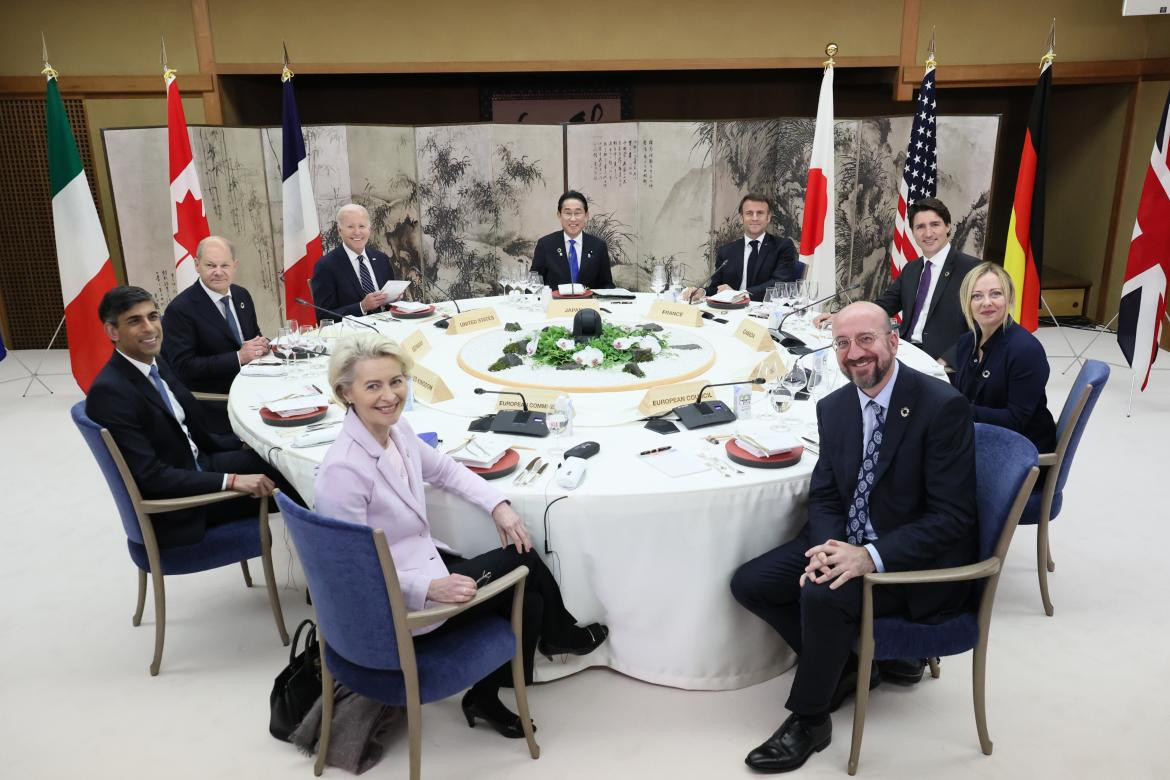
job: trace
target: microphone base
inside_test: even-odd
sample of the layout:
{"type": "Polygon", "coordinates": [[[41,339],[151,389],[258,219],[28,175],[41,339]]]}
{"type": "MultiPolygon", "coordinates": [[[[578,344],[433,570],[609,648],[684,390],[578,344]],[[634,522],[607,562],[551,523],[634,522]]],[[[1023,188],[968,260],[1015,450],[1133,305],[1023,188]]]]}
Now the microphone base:
{"type": "Polygon", "coordinates": [[[536,437],[548,437],[549,433],[544,412],[520,411],[497,412],[490,426],[490,430],[495,433],[536,437]]]}
{"type": "Polygon", "coordinates": [[[434,327],[442,329],[448,328],[451,317],[447,317],[439,320],[433,323],[434,327]]]}
{"type": "Polygon", "coordinates": [[[774,341],[776,341],[790,353],[798,356],[812,353],[814,350],[808,347],[804,341],[781,330],[776,330],[772,329],[770,332],[774,341]]]}
{"type": "Polygon", "coordinates": [[[721,401],[713,401],[682,405],[674,408],[674,412],[679,418],[680,423],[689,430],[704,427],[732,422],[737,419],[736,413],[721,401]]]}

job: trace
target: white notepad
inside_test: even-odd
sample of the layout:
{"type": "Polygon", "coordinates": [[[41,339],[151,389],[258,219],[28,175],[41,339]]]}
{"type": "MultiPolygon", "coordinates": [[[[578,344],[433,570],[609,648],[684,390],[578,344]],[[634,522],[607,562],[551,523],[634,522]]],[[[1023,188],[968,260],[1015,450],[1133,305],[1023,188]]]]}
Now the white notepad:
{"type": "Polygon", "coordinates": [[[391,301],[397,300],[410,285],[410,281],[390,280],[379,290],[388,294],[391,301]]]}
{"type": "Polygon", "coordinates": [[[679,477],[702,472],[708,470],[709,466],[696,456],[679,450],[672,450],[641,456],[639,459],[669,477],[679,477]]]}

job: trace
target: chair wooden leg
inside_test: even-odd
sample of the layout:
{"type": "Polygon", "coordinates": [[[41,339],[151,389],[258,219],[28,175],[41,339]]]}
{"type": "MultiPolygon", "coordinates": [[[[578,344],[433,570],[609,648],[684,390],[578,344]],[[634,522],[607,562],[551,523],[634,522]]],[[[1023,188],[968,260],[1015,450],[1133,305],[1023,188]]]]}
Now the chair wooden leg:
{"type": "Polygon", "coordinates": [[[323,773],[330,743],[333,712],[334,707],[333,694],[333,680],[332,675],[325,660],[325,640],[319,638],[320,661],[322,685],[322,710],[320,735],[317,748],[318,752],[314,768],[314,775],[319,776],[323,773]]]}
{"type": "Polygon", "coordinates": [[[1050,539],[1048,543],[1047,560],[1047,570],[1051,573],[1055,571],[1055,563],[1051,553],[1050,539]]]}
{"type": "Polygon", "coordinates": [[[247,560],[239,561],[242,569],[246,587],[251,588],[253,583],[247,560]]]}
{"type": "Polygon", "coordinates": [[[407,695],[407,711],[409,746],[409,774],[410,780],[420,780],[421,774],[421,704],[416,686],[413,695],[407,695]]]}
{"type": "Polygon", "coordinates": [[[855,693],[854,720],[848,767],[848,775],[855,775],[857,771],[862,740],[869,693],[873,654],[872,639],[867,647],[864,641],[859,648],[860,652],[858,661],[857,686],[855,693]]]}
{"type": "Polygon", "coordinates": [[[1037,567],[1040,589],[1044,611],[1047,616],[1053,616],[1054,609],[1050,598],[1047,577],[1049,570],[1050,555],[1048,534],[1049,530],[1047,521],[1042,515],[1037,526],[1037,567]]]}
{"type": "Polygon", "coordinates": [[[985,692],[987,639],[985,633],[974,649],[973,666],[973,695],[976,724],[982,751],[985,755],[992,755],[993,746],[988,730],[986,720],[986,709],[985,692]]]}
{"type": "Polygon", "coordinates": [[[145,603],[147,576],[146,572],[142,569],[138,569],[138,590],[136,610],[132,618],[132,625],[136,627],[140,625],[145,603]]]}
{"type": "Polygon", "coordinates": [[[940,677],[940,659],[937,657],[930,657],[928,660],[932,678],[937,679],[940,677]]]}
{"type": "Polygon", "coordinates": [[[531,758],[538,759],[540,755],[540,748],[535,739],[533,726],[528,707],[527,693],[524,680],[522,633],[523,593],[523,586],[521,582],[513,588],[512,627],[515,638],[515,650],[511,660],[511,669],[518,714],[527,743],[531,758]]]}
{"type": "MultiPolygon", "coordinates": [[[[268,510],[266,501],[262,503],[259,520],[259,525],[261,544],[261,558],[267,592],[276,625],[283,645],[288,646],[290,642],[278,596],[274,571],[271,555],[271,534],[268,522],[268,510]]],[[[247,576],[247,561],[242,562],[249,587],[252,581],[247,576]]]]}
{"type": "Polygon", "coordinates": [[[165,636],[165,623],[166,619],[164,575],[155,567],[151,574],[155,605],[155,617],[156,623],[154,656],[149,670],[152,676],[157,676],[160,668],[165,636]]]}

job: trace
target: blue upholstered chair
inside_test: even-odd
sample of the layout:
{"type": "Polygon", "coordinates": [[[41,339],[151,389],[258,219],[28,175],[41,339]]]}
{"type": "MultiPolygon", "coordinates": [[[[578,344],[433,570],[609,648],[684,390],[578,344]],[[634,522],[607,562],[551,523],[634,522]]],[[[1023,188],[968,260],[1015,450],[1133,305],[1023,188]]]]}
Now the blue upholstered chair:
{"type": "Polygon", "coordinates": [[[939,675],[934,657],[973,651],[973,695],[977,729],[983,753],[990,756],[993,747],[986,727],[985,686],[987,643],[991,615],[999,574],[1013,534],[1038,475],[1038,454],[1033,443],[1011,430],[984,424],[976,424],[976,492],[979,535],[979,563],[944,569],[866,574],[863,583],[863,600],[858,652],[858,672],[852,741],[848,770],[852,776],[857,770],[869,692],[872,660],[931,657],[932,675],[939,675]],[[902,617],[873,617],[873,587],[883,585],[910,585],[965,581],[983,581],[977,607],[937,624],[916,623],[902,617]]]}
{"type": "Polygon", "coordinates": [[[386,704],[406,706],[410,747],[410,778],[418,780],[421,768],[421,704],[449,697],[468,688],[510,659],[518,712],[532,759],[540,757],[528,710],[521,652],[521,628],[523,585],[528,569],[523,566],[479,589],[472,601],[408,613],[384,531],[320,516],[278,492],[277,501],[303,567],[318,620],[322,658],[322,725],[314,774],[321,775],[329,747],[333,705],[333,677],[358,693],[386,704]],[[514,586],[511,623],[490,614],[455,631],[415,639],[409,632],[454,616],[514,586]]]}
{"type": "Polygon", "coordinates": [[[202,506],[241,497],[238,492],[226,491],[172,499],[144,500],[111,433],[86,417],[84,400],[71,408],[72,419],[95,458],[111,492],[126,534],[130,557],[138,569],[138,594],[136,611],[132,619],[133,626],[140,625],[145,602],[147,573],[151,574],[156,612],[155,648],[150,670],[151,676],[158,675],[163,650],[166,617],[164,575],[187,574],[240,563],[247,587],[253,586],[247,560],[261,556],[269,599],[276,625],[284,646],[289,642],[277,593],[271,557],[271,537],[268,522],[268,501],[259,501],[259,516],[209,527],[203,539],[197,544],[159,549],[150,514],[202,506]]]}
{"type": "Polygon", "coordinates": [[[807,268],[807,264],[799,260],[795,260],[796,276],[796,280],[803,280],[806,278],[807,268]]]}
{"type": "Polygon", "coordinates": [[[1049,596],[1047,574],[1055,569],[1049,542],[1049,522],[1056,518],[1062,507],[1063,490],[1067,481],[1073,458],[1090,415],[1110,375],[1110,368],[1106,363],[1095,360],[1085,360],[1067,397],[1057,425],[1057,444],[1054,452],[1039,454],[1040,466],[1050,466],[1040,489],[1033,493],[1020,520],[1020,524],[1037,525],[1037,567],[1041,594],[1045,613],[1050,616],[1055,612],[1049,596]]]}

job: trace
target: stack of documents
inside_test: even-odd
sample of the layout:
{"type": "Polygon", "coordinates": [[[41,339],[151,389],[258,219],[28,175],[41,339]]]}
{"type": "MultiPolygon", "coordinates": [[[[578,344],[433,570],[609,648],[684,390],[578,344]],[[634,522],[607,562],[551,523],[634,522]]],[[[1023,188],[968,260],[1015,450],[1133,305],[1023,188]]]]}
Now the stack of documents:
{"type": "Polygon", "coordinates": [[[757,457],[764,458],[771,457],[798,447],[800,443],[794,434],[786,431],[758,430],[750,433],[736,432],[735,441],[739,447],[757,457]]]}
{"type": "Polygon", "coordinates": [[[312,393],[271,401],[264,404],[269,411],[282,417],[290,417],[311,412],[328,405],[329,399],[322,393],[312,393]]]}
{"type": "Polygon", "coordinates": [[[407,301],[397,301],[392,304],[393,309],[409,313],[413,313],[426,310],[432,307],[431,304],[422,303],[407,301]]]}
{"type": "Polygon", "coordinates": [[[744,302],[751,296],[747,291],[733,290],[728,289],[719,292],[714,295],[708,296],[709,301],[727,304],[744,302]]]}
{"type": "Polygon", "coordinates": [[[508,452],[509,444],[501,438],[489,436],[473,436],[461,445],[449,451],[448,454],[457,461],[469,467],[482,468],[488,468],[500,460],[508,452]]]}

